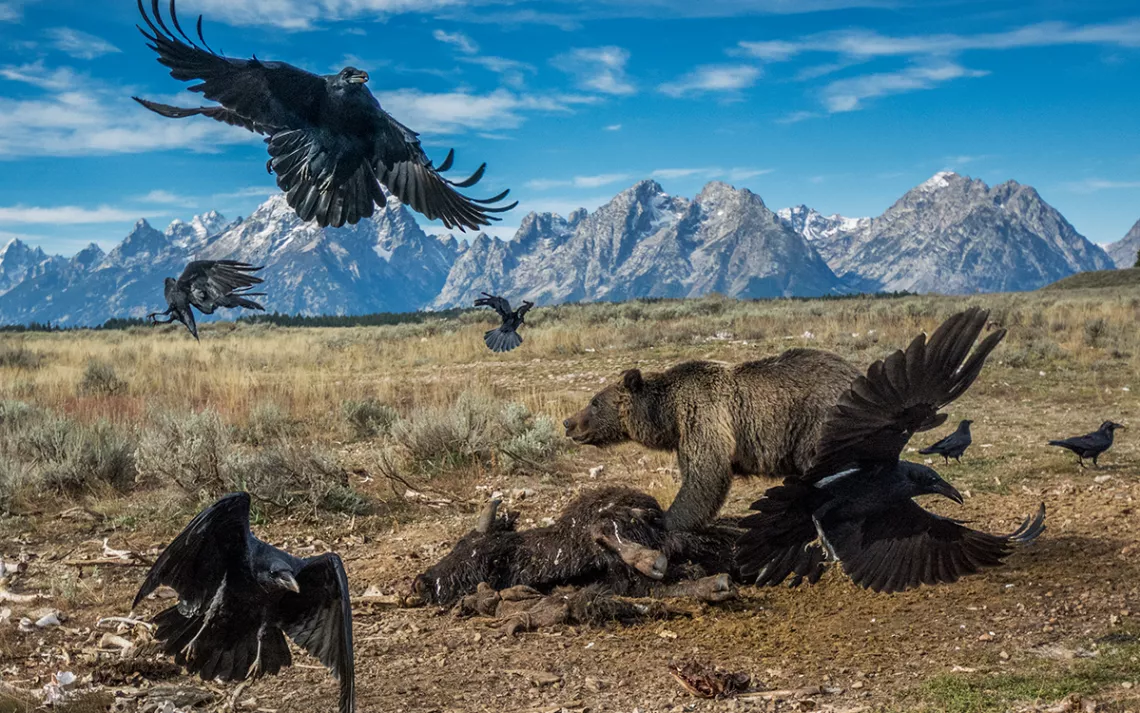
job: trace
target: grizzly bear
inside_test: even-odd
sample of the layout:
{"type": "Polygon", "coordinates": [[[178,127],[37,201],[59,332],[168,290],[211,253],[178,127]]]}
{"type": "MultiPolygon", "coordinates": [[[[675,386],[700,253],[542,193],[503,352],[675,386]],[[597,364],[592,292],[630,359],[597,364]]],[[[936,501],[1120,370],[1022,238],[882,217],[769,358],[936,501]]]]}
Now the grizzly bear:
{"type": "Polygon", "coordinates": [[[585,409],[564,421],[567,436],[579,443],[602,447],[632,440],[652,449],[677,452],[681,486],[665,517],[666,528],[673,531],[696,529],[711,522],[726,501],[734,475],[764,475],[774,477],[803,474],[810,466],[825,417],[860,372],[838,355],[820,350],[793,349],[771,358],[734,365],[708,361],[688,361],[661,373],[643,373],[637,369],[625,371],[621,380],[596,394],[585,409]]]}

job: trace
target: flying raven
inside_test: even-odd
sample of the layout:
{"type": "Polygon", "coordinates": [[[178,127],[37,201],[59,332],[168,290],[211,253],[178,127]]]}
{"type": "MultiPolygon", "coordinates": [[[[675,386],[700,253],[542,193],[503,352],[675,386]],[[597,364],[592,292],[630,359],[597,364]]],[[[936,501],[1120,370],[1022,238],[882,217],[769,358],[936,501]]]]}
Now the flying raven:
{"type": "Polygon", "coordinates": [[[1052,440],[1047,443],[1051,446],[1058,446],[1069,450],[1078,455],[1080,467],[1085,467],[1084,458],[1091,458],[1094,466],[1098,466],[1097,458],[1112,446],[1114,439],[1114,431],[1118,429],[1125,429],[1123,425],[1110,421],[1105,421],[1097,431],[1082,436],[1059,440],[1052,440]]]}
{"type": "Polygon", "coordinates": [[[184,324],[193,336],[198,340],[198,333],[195,319],[191,306],[195,307],[205,314],[213,314],[217,308],[245,308],[264,311],[263,305],[247,298],[266,294],[247,290],[264,280],[249,274],[264,268],[232,260],[213,261],[191,261],[178,279],[167,277],[165,281],[164,293],[168,306],[167,311],[146,315],[155,324],[167,324],[176,320],[184,324]],[[168,316],[167,320],[160,320],[159,316],[168,316]]]}
{"type": "Polygon", "coordinates": [[[340,682],[339,712],[352,713],[355,709],[354,668],[351,613],[347,579],[341,559],[334,552],[301,560],[252,536],[249,523],[250,497],[246,492],[227,495],[196,516],[160,556],[134,599],[133,608],[160,585],[171,586],[179,596],[178,604],[155,615],[156,636],[166,654],[204,680],[237,681],[276,673],[293,662],[284,634],[322,662],[340,682]]]}
{"type": "Polygon", "coordinates": [[[509,190],[488,199],[471,199],[454,190],[474,185],[483,177],[485,163],[464,181],[452,182],[441,175],[453,166],[453,150],[438,167],[429,160],[416,133],[390,116],[366,87],[368,73],[350,66],[333,75],[319,76],[286,63],[232,58],[215,53],[203,39],[201,15],[196,26],[200,46],[183,31],[176,14],[174,0],[170,1],[169,12],[173,33],[163,19],[158,0],[151,1],[151,17],[138,0],[139,9],[150,31],[139,28],[163,64],[171,69],[171,76],[180,81],[201,81],[189,88],[219,105],[194,108],[175,107],[134,97],[143,106],[170,119],[201,115],[266,136],[270,159],[267,166],[299,217],[325,227],[356,223],[387,203],[381,183],[404,203],[431,219],[440,219],[448,228],[475,229],[500,219],[489,214],[505,212],[517,204],[490,207],[507,197],[509,190]]]}
{"type": "Polygon", "coordinates": [[[484,293],[485,297],[475,300],[475,307],[488,306],[494,309],[502,319],[502,324],[498,328],[487,331],[484,336],[485,343],[493,352],[505,352],[513,350],[523,343],[523,338],[517,333],[517,329],[524,323],[524,315],[534,306],[534,302],[526,301],[517,310],[512,311],[509,303],[505,298],[484,293]]]}
{"type": "Polygon", "coordinates": [[[805,578],[814,583],[823,573],[825,558],[841,562],[844,570],[858,585],[879,592],[895,592],[926,584],[950,582],[985,567],[998,565],[1014,546],[1034,540],[1043,530],[1044,506],[1011,535],[995,536],[966,528],[961,522],[932,514],[911,499],[922,494],[940,494],[962,504],[962,496],[930,467],[898,459],[912,434],[939,426],[947,417],[937,411],[963,394],[980,372],[986,359],[1005,335],[1005,329],[992,332],[970,356],[970,351],[986,323],[987,312],[976,308],[949,317],[929,339],[920,334],[908,347],[874,363],[841,398],[826,421],[815,462],[804,476],[787,478],[750,507],[757,512],[740,521],[746,531],[739,542],[738,563],[747,581],[773,586],[793,575],[793,586],[805,578]]]}
{"type": "Polygon", "coordinates": [[[972,421],[963,419],[955,432],[926,448],[920,450],[919,453],[925,455],[937,454],[944,458],[944,463],[948,463],[949,458],[953,458],[959,462],[961,457],[972,443],[970,428],[972,421]]]}

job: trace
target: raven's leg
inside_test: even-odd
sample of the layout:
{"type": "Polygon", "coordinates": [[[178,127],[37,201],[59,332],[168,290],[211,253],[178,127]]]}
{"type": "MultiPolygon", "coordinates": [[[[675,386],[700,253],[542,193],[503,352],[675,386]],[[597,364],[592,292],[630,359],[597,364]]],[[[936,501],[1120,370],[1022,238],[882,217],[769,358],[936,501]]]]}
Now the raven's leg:
{"type": "Polygon", "coordinates": [[[944,465],[947,465],[948,463],[948,458],[945,454],[943,455],[944,459],[944,465]]]}
{"type": "Polygon", "coordinates": [[[170,315],[172,308],[168,308],[165,312],[158,312],[147,314],[146,319],[152,320],[152,326],[155,324],[167,324],[173,321],[173,316],[164,321],[160,321],[157,317],[162,316],[170,315]]]}
{"type": "Polygon", "coordinates": [[[1083,461],[1083,457],[1078,454],[1079,462],[1079,464],[1082,469],[1086,468],[1086,467],[1083,461]]]}
{"type": "Polygon", "coordinates": [[[1095,468],[1099,469],[1098,459],[1099,455],[1099,454],[1095,455],[1094,455],[1092,459],[1094,467],[1095,468]]]}
{"type": "Polygon", "coordinates": [[[955,459],[958,464],[962,463],[961,462],[961,456],[956,456],[955,459]]]}
{"type": "Polygon", "coordinates": [[[261,657],[263,636],[265,631],[265,624],[264,620],[258,630],[257,637],[257,649],[255,658],[253,662],[250,666],[246,674],[246,678],[259,678],[262,674],[262,668],[261,657]]]}

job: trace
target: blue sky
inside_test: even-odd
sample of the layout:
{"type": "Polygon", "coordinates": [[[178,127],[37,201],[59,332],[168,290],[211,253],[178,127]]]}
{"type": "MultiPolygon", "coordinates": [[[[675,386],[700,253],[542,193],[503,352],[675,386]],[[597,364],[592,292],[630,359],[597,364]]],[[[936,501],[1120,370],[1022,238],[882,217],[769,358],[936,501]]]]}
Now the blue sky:
{"type": "MultiPolygon", "coordinates": [[[[458,172],[489,162],[480,195],[510,187],[521,203],[495,232],[507,238],[527,211],[596,207],[640,178],[655,177],[668,191],[691,197],[710,179],[753,189],[774,209],[803,202],[826,213],[873,216],[938,170],[954,170],[996,183],[1011,179],[1033,185],[1087,237],[1101,243],[1119,239],[1140,216],[1140,11],[1134,0],[1076,2],[989,0],[567,0],[179,0],[182,19],[205,13],[204,34],[214,48],[233,56],[283,59],[315,72],[330,73],[349,63],[371,72],[370,88],[399,120],[419,131],[437,161],[454,145],[458,172]]],[[[214,208],[231,217],[247,214],[274,190],[259,138],[205,119],[165,120],[130,102],[131,94],[188,105],[200,103],[159,65],[134,28],[138,12],[132,0],[0,0],[0,244],[15,236],[69,255],[91,240],[110,247],[143,216],[158,226],[214,208]]]]}

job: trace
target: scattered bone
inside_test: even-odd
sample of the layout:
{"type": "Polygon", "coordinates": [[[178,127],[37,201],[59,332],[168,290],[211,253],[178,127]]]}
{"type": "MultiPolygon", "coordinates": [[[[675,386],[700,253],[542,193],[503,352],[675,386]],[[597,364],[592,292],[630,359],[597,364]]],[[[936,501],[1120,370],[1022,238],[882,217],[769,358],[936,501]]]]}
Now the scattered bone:
{"type": "Polygon", "coordinates": [[[103,651],[116,652],[125,657],[129,655],[135,647],[133,642],[115,634],[105,633],[101,638],[98,644],[98,648],[103,651]]]}
{"type": "Polygon", "coordinates": [[[47,684],[43,688],[43,696],[45,705],[52,706],[62,702],[66,697],[66,693],[73,689],[77,681],[75,674],[70,672],[58,672],[53,674],[51,683],[47,684]]]}
{"type": "Polygon", "coordinates": [[[154,630],[154,625],[148,622],[130,618],[113,616],[99,619],[96,624],[96,628],[102,628],[110,624],[116,625],[116,630],[122,632],[134,627],[142,627],[149,631],[154,630]]]}
{"type": "Polygon", "coordinates": [[[787,701],[801,699],[824,694],[825,692],[820,686],[809,686],[797,689],[785,689],[741,694],[737,697],[741,700],[787,701]]]}
{"type": "Polygon", "coordinates": [[[717,666],[695,661],[689,661],[684,663],[671,663],[668,667],[669,672],[687,692],[696,697],[714,699],[728,698],[747,691],[751,686],[751,676],[744,672],[731,672],[717,666]]]}

